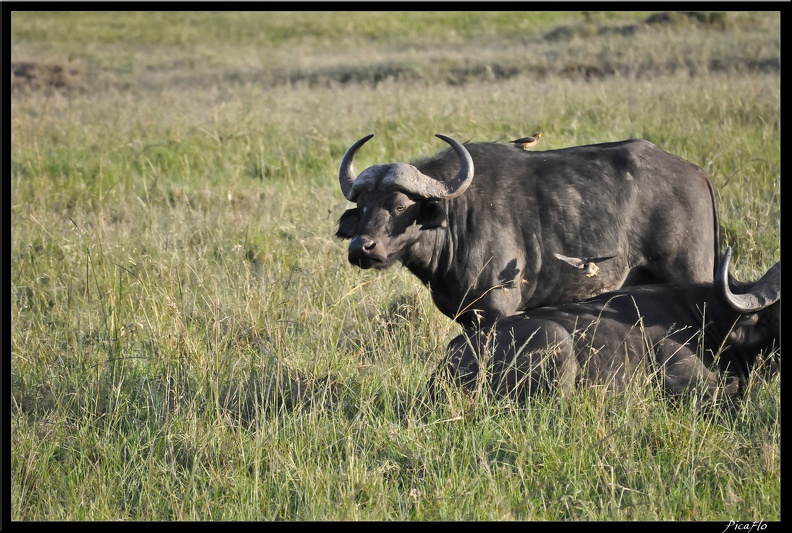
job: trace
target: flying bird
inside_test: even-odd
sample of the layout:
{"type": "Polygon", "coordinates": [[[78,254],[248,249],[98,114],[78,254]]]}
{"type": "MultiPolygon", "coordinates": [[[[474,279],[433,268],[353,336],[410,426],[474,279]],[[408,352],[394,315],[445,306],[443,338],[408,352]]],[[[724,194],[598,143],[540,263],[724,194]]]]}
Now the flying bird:
{"type": "Polygon", "coordinates": [[[608,256],[584,259],[569,257],[556,253],[553,255],[558,259],[559,259],[574,267],[582,270],[587,277],[595,276],[599,270],[598,263],[612,258],[616,256],[608,256]]]}
{"type": "Polygon", "coordinates": [[[529,149],[536,145],[541,137],[543,136],[543,132],[535,132],[530,136],[517,139],[509,142],[516,144],[515,145],[524,149],[529,149]]]}

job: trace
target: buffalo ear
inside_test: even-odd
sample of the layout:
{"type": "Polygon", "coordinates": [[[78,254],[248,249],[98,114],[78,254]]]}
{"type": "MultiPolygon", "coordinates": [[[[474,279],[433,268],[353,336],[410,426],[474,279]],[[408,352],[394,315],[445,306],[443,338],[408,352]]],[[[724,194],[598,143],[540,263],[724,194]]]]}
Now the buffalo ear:
{"type": "Polygon", "coordinates": [[[421,229],[429,229],[446,227],[447,223],[447,216],[445,211],[438,201],[430,201],[422,203],[420,212],[417,218],[417,222],[421,227],[421,229]]]}
{"type": "Polygon", "coordinates": [[[360,217],[359,208],[355,207],[344,212],[339,219],[338,224],[338,229],[335,236],[342,239],[350,239],[356,235],[360,217]]]}

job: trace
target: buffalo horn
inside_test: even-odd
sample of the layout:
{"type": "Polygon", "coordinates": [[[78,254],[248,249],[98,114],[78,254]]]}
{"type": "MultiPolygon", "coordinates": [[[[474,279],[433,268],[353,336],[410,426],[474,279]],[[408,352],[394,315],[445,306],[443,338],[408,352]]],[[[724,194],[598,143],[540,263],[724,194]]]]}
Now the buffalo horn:
{"type": "Polygon", "coordinates": [[[741,294],[734,294],[729,287],[728,280],[728,270],[731,254],[731,246],[727,248],[716,272],[715,283],[729,306],[739,312],[745,314],[757,312],[771,305],[780,299],[780,261],[771,267],[759,280],[752,284],[748,292],[741,294]]]}
{"type": "Polygon", "coordinates": [[[356,178],[353,168],[353,161],[356,154],[360,147],[373,137],[374,134],[370,134],[360,139],[349,148],[342,160],[339,175],[339,181],[342,192],[347,199],[354,202],[358,194],[353,193],[353,185],[356,178]]]}
{"type": "Polygon", "coordinates": [[[472,181],[474,174],[474,167],[472,158],[466,148],[459,142],[451,138],[441,134],[436,134],[436,136],[450,145],[456,153],[460,160],[460,168],[454,177],[450,180],[446,182],[440,181],[422,174],[427,179],[426,184],[426,191],[421,194],[424,197],[438,199],[450,199],[460,195],[467,189],[472,181]]]}

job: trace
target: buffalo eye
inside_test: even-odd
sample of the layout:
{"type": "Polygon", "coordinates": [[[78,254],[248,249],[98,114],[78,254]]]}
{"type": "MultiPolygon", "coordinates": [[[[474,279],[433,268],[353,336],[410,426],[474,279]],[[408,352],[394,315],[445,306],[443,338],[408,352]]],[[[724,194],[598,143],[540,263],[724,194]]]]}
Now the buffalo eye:
{"type": "Polygon", "coordinates": [[[412,205],[411,203],[403,200],[395,200],[391,205],[391,212],[397,215],[401,214],[406,211],[409,206],[412,205]]]}

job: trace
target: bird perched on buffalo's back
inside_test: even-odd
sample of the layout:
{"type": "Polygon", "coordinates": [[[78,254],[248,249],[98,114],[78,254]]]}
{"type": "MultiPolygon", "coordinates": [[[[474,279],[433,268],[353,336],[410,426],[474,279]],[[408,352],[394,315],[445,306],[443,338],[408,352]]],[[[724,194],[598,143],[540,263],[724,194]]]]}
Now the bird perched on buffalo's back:
{"type": "Polygon", "coordinates": [[[524,149],[529,149],[536,145],[541,137],[543,136],[543,132],[535,132],[530,136],[517,139],[509,142],[516,144],[515,145],[524,149]]]}

